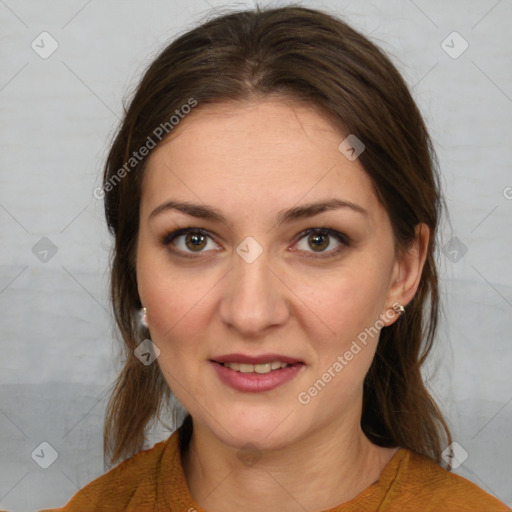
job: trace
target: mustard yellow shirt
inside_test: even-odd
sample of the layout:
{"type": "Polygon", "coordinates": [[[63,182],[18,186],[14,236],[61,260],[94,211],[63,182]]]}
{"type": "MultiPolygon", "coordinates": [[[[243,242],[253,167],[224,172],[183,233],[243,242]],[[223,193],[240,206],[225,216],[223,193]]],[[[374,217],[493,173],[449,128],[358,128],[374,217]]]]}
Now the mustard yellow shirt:
{"type": "MultiPolygon", "coordinates": [[[[179,431],[175,431],[166,441],[158,442],[153,448],[142,451],[122,462],[78,491],[63,508],[43,510],[39,512],[164,512],[206,512],[191,498],[186,482],[179,449],[179,431]]],[[[467,479],[447,471],[427,458],[401,447],[393,456],[382,471],[379,480],[371,485],[354,498],[325,512],[511,512],[510,508],[467,479]]]]}

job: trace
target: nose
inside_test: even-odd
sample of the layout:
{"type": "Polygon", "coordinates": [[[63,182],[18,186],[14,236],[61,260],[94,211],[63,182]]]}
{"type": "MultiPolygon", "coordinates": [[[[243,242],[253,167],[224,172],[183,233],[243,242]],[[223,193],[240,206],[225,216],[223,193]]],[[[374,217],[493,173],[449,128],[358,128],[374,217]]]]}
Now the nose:
{"type": "Polygon", "coordinates": [[[284,325],[289,317],[290,291],[283,283],[278,271],[272,268],[265,250],[255,260],[249,263],[235,252],[233,256],[233,267],[224,280],[223,296],[220,305],[220,317],[224,323],[238,331],[240,335],[249,338],[254,338],[266,333],[269,328],[284,325]]]}

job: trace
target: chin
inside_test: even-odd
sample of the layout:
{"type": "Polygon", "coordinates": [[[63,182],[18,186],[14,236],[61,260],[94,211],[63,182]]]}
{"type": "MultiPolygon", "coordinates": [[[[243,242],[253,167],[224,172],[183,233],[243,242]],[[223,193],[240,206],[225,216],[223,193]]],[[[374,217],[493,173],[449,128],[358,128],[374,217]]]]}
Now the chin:
{"type": "Polygon", "coordinates": [[[245,405],[242,409],[234,408],[228,413],[224,410],[222,416],[206,415],[200,421],[207,428],[223,443],[237,449],[243,449],[249,446],[261,450],[274,450],[284,448],[295,440],[300,434],[297,430],[297,425],[304,425],[303,421],[299,421],[291,411],[281,409],[277,412],[268,407],[252,407],[245,405]],[[212,421],[212,417],[219,418],[218,422],[212,421]]]}

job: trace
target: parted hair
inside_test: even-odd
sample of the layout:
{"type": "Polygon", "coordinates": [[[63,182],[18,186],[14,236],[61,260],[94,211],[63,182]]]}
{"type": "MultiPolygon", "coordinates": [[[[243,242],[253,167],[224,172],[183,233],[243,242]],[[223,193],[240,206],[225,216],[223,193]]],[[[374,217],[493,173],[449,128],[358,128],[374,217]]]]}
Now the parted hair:
{"type": "MultiPolygon", "coordinates": [[[[111,261],[111,296],[113,312],[122,341],[123,366],[113,385],[105,416],[104,433],[104,459],[111,463],[127,458],[144,448],[149,427],[161,418],[163,412],[173,414],[172,394],[157,364],[143,365],[134,354],[134,348],[151,333],[140,326],[137,315],[141,304],[137,289],[136,250],[142,182],[147,155],[128,169],[125,165],[161,124],[166,122],[192,98],[197,102],[197,109],[213,103],[253,101],[272,95],[307,104],[327,116],[346,134],[353,134],[365,144],[365,150],[358,157],[390,219],[397,251],[406,251],[415,238],[415,226],[425,222],[431,230],[426,259],[418,289],[399,320],[381,330],[375,356],[364,381],[361,426],[366,436],[375,444],[385,447],[402,446],[443,465],[441,453],[451,442],[451,434],[442,413],[426,387],[421,368],[434,343],[441,313],[436,255],[439,223],[445,204],[441,191],[437,158],[423,118],[404,80],[388,56],[375,44],[336,16],[323,11],[290,5],[282,8],[261,8],[217,14],[174,39],[150,63],[124,109],[124,116],[114,135],[104,169],[103,184],[106,221],[115,241],[111,261]]],[[[190,438],[192,422],[188,415],[182,427],[190,438]]]]}

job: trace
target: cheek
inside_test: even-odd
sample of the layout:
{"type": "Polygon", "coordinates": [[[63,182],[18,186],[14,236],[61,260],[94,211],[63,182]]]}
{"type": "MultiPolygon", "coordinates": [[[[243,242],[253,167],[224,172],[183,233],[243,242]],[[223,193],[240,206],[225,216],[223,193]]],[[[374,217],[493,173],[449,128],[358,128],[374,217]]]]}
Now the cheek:
{"type": "Polygon", "coordinates": [[[347,341],[369,326],[374,325],[381,312],[381,305],[385,295],[385,283],[382,277],[382,273],[372,265],[347,265],[333,272],[308,277],[304,275],[294,280],[293,290],[296,296],[303,301],[309,311],[310,325],[319,325],[315,329],[322,339],[334,339],[347,341]]]}
{"type": "Polygon", "coordinates": [[[157,279],[147,288],[151,291],[145,295],[149,327],[153,341],[162,349],[167,350],[171,349],[175,352],[179,352],[183,346],[190,348],[196,346],[198,342],[197,337],[205,332],[205,322],[206,314],[205,309],[208,305],[208,299],[202,291],[198,283],[176,279],[157,279]]]}
{"type": "Polygon", "coordinates": [[[200,300],[201,290],[198,286],[198,275],[192,271],[185,271],[173,267],[166,251],[154,246],[143,234],[138,246],[137,259],[137,285],[142,304],[147,308],[150,327],[157,333],[166,333],[182,318],[190,311],[194,304],[200,300]]]}
{"type": "Polygon", "coordinates": [[[178,275],[171,278],[155,271],[155,267],[141,272],[140,282],[148,314],[148,321],[151,339],[161,351],[157,361],[161,371],[167,383],[180,402],[188,407],[191,395],[201,402],[204,391],[200,386],[201,366],[196,364],[198,360],[203,360],[207,357],[203,340],[207,327],[205,319],[207,318],[208,297],[200,289],[200,283],[182,278],[178,275]]]}
{"type": "Polygon", "coordinates": [[[181,272],[170,272],[169,262],[165,262],[161,252],[151,251],[141,245],[138,252],[137,263],[137,282],[139,294],[143,305],[147,310],[148,322],[152,340],[161,350],[169,344],[169,340],[176,338],[176,334],[184,329],[187,325],[189,316],[194,316],[194,305],[200,301],[200,293],[195,282],[181,272]]]}
{"type": "Polygon", "coordinates": [[[382,292],[376,284],[371,273],[348,273],[342,272],[337,279],[331,279],[320,292],[315,286],[315,293],[310,293],[307,302],[312,311],[308,312],[309,324],[309,339],[316,355],[312,369],[313,377],[309,379],[308,387],[301,390],[310,396],[323,395],[314,403],[320,408],[327,403],[347,404],[360,395],[363,382],[373,360],[378,341],[381,326],[376,323],[380,315],[379,302],[382,292]]]}
{"type": "Polygon", "coordinates": [[[311,380],[311,386],[318,379],[323,383],[327,383],[322,403],[332,400],[337,403],[344,403],[357,395],[374,357],[382,325],[378,322],[386,287],[382,275],[382,270],[372,263],[373,259],[355,258],[327,276],[318,275],[316,279],[298,279],[294,288],[298,297],[304,298],[307,310],[309,338],[316,354],[314,369],[315,378],[311,380]]]}

